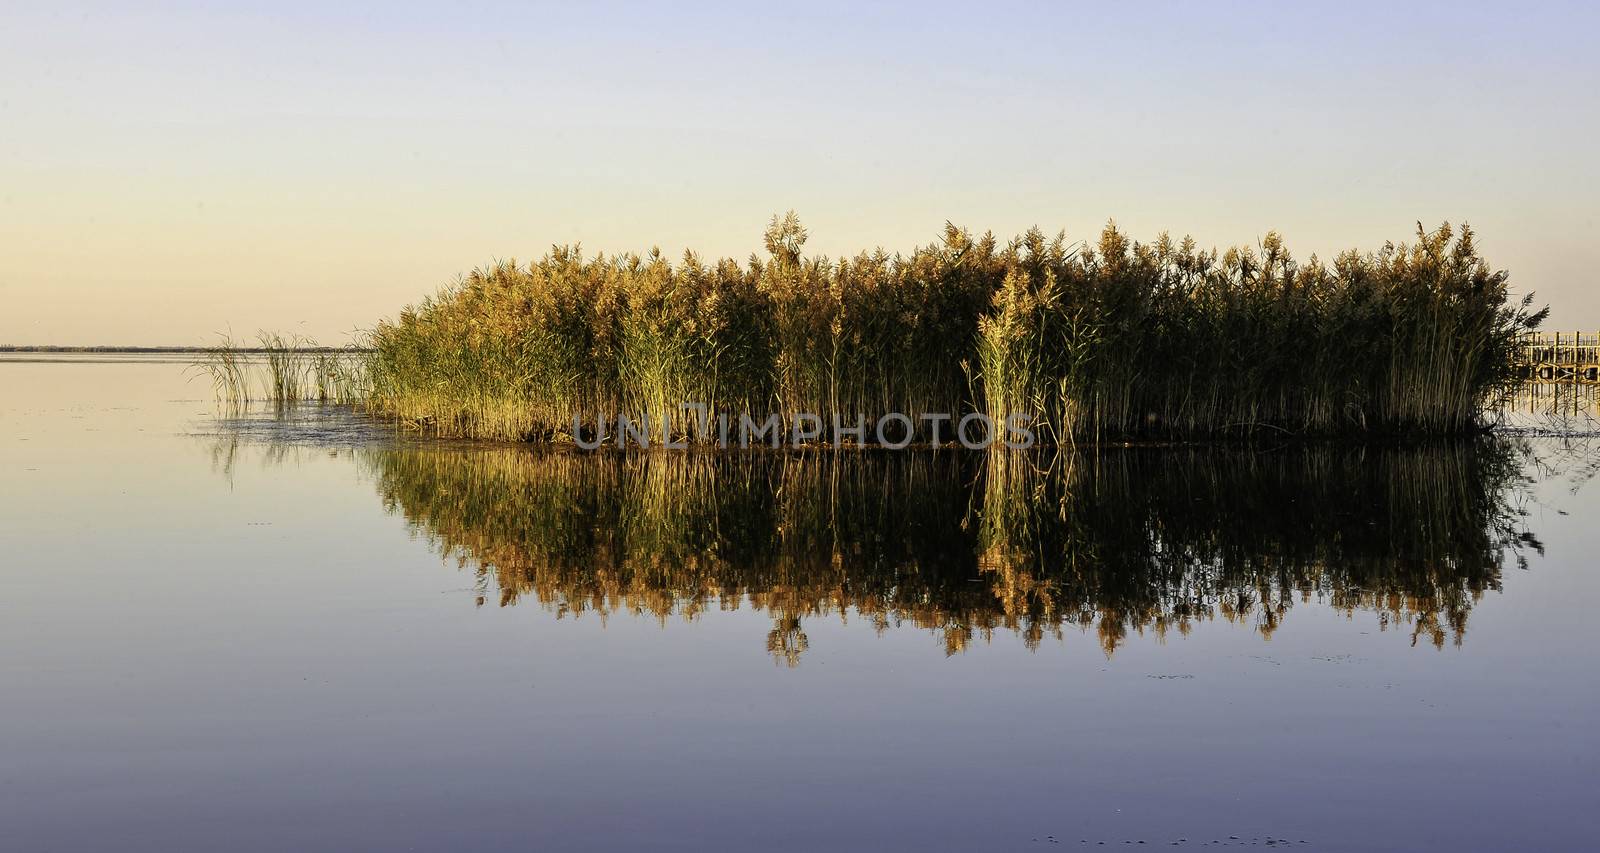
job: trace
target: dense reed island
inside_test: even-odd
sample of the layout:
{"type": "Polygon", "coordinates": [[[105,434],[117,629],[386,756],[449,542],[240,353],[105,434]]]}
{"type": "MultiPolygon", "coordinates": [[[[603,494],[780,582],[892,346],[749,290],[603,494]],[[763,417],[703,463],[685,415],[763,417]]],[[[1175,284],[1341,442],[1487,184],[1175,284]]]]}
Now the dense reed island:
{"type": "Polygon", "coordinates": [[[1038,454],[785,454],[763,453],[595,454],[501,446],[432,446],[424,443],[353,450],[369,469],[385,505],[406,518],[448,558],[479,574],[479,603],[530,600],[559,615],[646,613],[664,619],[751,606],[772,616],[767,648],[781,661],[794,663],[807,646],[806,619],[858,615],[884,630],[901,624],[932,631],[949,654],[997,631],[1015,632],[1030,646],[1075,628],[1092,635],[1109,655],[1132,631],[1181,632],[1213,618],[1239,622],[1270,636],[1296,604],[1314,600],[1348,613],[1367,612],[1380,627],[1405,629],[1413,643],[1460,643],[1473,605],[1485,591],[1499,589],[1502,565],[1540,547],[1525,526],[1524,446],[1485,437],[1407,447],[1306,444],[1270,451],[1226,447],[1124,448],[1051,454],[1055,465],[1042,470],[1038,454]]]}
{"type": "Polygon", "coordinates": [[[768,227],[764,259],[704,261],[691,252],[675,265],[659,253],[585,257],[576,247],[558,247],[536,262],[482,268],[371,332],[368,366],[371,407],[446,435],[503,439],[561,440],[594,435],[606,419],[676,416],[668,431],[694,441],[712,439],[679,405],[702,402],[714,413],[793,419],[801,412],[849,424],[902,412],[929,438],[924,414],[983,412],[998,422],[1025,412],[1046,444],[1110,438],[1404,432],[1443,434],[1472,431],[1515,381],[1517,340],[1546,314],[1509,299],[1506,273],[1493,271],[1479,256],[1470,229],[1419,229],[1414,242],[1297,263],[1276,233],[1251,248],[1201,251],[1191,239],[1135,243],[1110,224],[1092,246],[1032,230],[1006,244],[948,225],[941,241],[901,256],[878,251],[840,260],[802,255],[807,233],[792,213],[768,227]]]}

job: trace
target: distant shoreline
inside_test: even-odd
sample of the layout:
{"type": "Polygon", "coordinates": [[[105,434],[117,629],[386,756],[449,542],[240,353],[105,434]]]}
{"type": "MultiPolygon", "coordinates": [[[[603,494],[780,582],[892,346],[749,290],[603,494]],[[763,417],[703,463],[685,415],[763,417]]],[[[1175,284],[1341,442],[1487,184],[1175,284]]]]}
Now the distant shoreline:
{"type": "MultiPolygon", "coordinates": [[[[137,354],[203,354],[218,348],[205,346],[74,346],[52,345],[0,345],[0,353],[114,353],[137,354]]],[[[323,352],[362,352],[354,347],[299,347],[298,352],[318,353],[323,352]]],[[[231,352],[262,354],[273,350],[265,347],[229,347],[231,352]]]]}

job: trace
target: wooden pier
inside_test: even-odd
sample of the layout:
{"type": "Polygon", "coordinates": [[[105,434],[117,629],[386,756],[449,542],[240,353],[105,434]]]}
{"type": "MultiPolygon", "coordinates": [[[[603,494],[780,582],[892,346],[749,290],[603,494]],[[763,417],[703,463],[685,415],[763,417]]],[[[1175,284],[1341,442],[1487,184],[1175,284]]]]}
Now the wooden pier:
{"type": "Polygon", "coordinates": [[[1535,383],[1571,383],[1600,384],[1600,332],[1539,332],[1526,335],[1522,339],[1521,362],[1526,372],[1527,381],[1535,383]]]}

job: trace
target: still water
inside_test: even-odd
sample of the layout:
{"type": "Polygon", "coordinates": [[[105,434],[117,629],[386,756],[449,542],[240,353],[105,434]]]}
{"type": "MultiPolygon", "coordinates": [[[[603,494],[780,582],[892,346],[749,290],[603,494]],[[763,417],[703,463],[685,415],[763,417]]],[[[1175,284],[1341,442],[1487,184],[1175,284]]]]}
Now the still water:
{"type": "Polygon", "coordinates": [[[1600,439],[1530,434],[1411,448],[1113,449],[1046,460],[954,453],[569,455],[515,447],[415,441],[336,408],[220,416],[203,380],[187,381],[183,358],[0,357],[0,848],[11,850],[1040,850],[1134,845],[1362,850],[1592,849],[1600,835],[1600,680],[1592,606],[1599,601],[1600,439]]]}

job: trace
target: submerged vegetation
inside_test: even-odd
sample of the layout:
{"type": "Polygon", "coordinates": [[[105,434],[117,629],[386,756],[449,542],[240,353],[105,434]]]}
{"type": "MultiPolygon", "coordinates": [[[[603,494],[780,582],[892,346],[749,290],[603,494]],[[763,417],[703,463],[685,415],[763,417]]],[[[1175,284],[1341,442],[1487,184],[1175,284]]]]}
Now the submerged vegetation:
{"type": "MultiPolygon", "coordinates": [[[[1479,256],[1470,229],[1420,228],[1413,243],[1297,263],[1276,233],[1254,248],[1202,251],[1189,239],[1136,243],[1109,225],[1092,246],[1033,230],[1006,244],[948,225],[941,241],[903,256],[878,251],[840,260],[802,255],[807,234],[792,213],[767,229],[765,259],[704,261],[691,252],[675,265],[660,254],[585,257],[576,247],[558,247],[532,264],[505,263],[479,270],[372,332],[367,367],[372,408],[444,435],[516,440],[573,438],[611,417],[675,416],[683,402],[707,403],[714,414],[793,417],[803,412],[848,424],[903,412],[929,437],[922,414],[1027,414],[1044,438],[1062,444],[1101,438],[1405,432],[1443,434],[1473,431],[1515,383],[1517,338],[1545,315],[1509,298],[1506,273],[1492,271],[1479,256]]],[[[683,415],[671,430],[686,439],[710,438],[683,415]]]]}
{"type": "Polygon", "coordinates": [[[1382,628],[1405,628],[1413,643],[1461,643],[1473,603],[1498,587],[1505,560],[1541,546],[1524,527],[1523,448],[1508,441],[1484,438],[1404,449],[1359,449],[1304,445],[1282,450],[1135,448],[1062,454],[1045,470],[1037,454],[585,454],[511,447],[441,447],[418,444],[360,450],[390,511],[400,512],[446,556],[479,573],[479,600],[508,605],[528,597],[558,615],[627,613],[694,619],[709,610],[755,607],[773,619],[767,647],[780,662],[796,663],[806,648],[805,619],[854,613],[883,629],[906,624],[936,633],[948,654],[999,631],[1016,632],[1030,647],[1074,628],[1090,633],[1109,655],[1133,632],[1186,633],[1194,624],[1220,618],[1272,635],[1296,603],[1315,600],[1347,613],[1370,612],[1382,628]]]}

